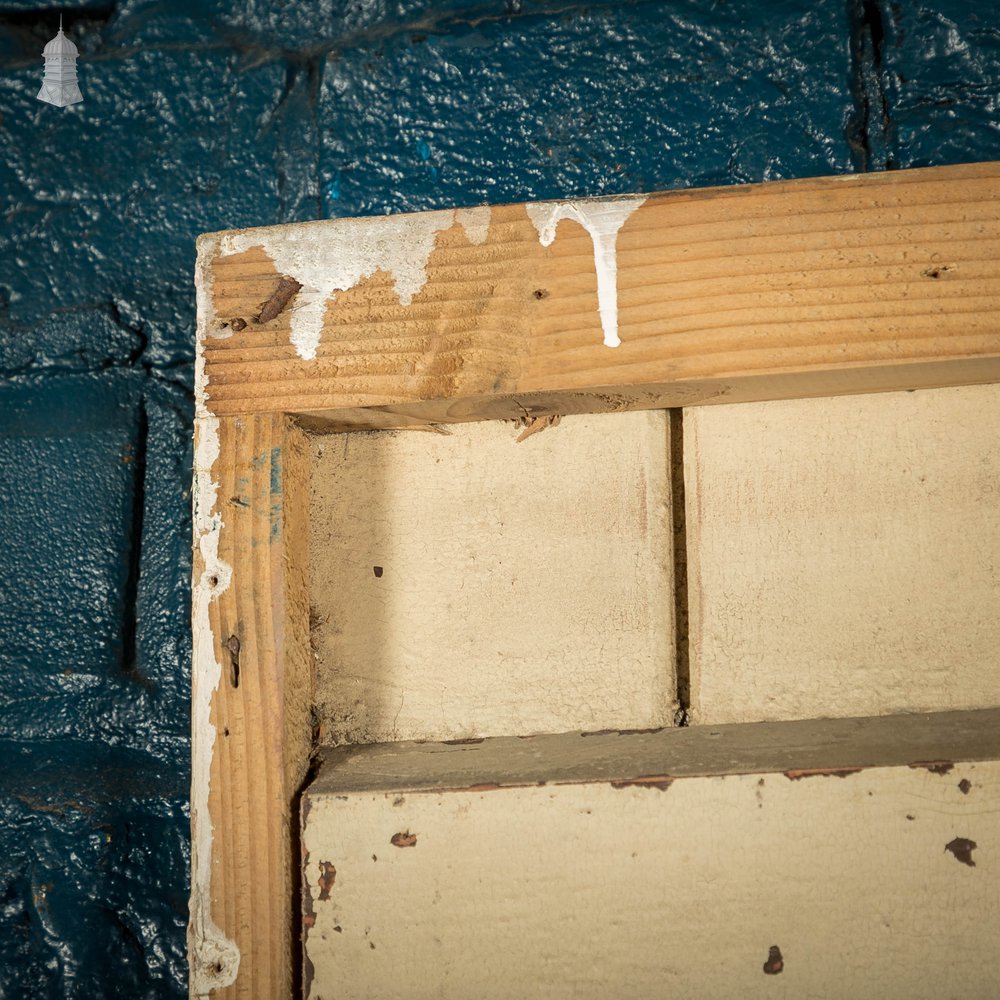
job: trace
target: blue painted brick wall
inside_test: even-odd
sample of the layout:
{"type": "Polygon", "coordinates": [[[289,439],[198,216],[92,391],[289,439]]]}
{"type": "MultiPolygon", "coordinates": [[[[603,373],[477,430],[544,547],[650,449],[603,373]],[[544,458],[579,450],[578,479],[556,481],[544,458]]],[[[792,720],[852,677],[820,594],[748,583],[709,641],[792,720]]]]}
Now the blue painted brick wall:
{"type": "Polygon", "coordinates": [[[0,1],[0,922],[0,997],[181,997],[187,992],[184,947],[188,864],[189,496],[193,327],[193,240],[199,232],[295,220],[577,195],[595,195],[1000,158],[1000,35],[992,2],[881,3],[876,0],[619,2],[408,0],[197,2],[146,0],[35,5],[0,1]],[[83,105],[61,110],[38,102],[42,46],[55,32],[60,8],[79,51],[83,105]]]}

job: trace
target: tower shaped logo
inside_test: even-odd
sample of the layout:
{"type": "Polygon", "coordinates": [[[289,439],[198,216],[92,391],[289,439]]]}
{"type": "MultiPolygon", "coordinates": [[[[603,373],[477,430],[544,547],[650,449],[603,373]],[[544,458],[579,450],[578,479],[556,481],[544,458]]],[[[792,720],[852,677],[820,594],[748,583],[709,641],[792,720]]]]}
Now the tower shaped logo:
{"type": "Polygon", "coordinates": [[[58,35],[45,45],[43,52],[45,66],[42,86],[37,96],[38,100],[62,107],[82,102],[83,98],[77,82],[76,62],[78,54],[77,46],[63,34],[61,15],[58,35]]]}

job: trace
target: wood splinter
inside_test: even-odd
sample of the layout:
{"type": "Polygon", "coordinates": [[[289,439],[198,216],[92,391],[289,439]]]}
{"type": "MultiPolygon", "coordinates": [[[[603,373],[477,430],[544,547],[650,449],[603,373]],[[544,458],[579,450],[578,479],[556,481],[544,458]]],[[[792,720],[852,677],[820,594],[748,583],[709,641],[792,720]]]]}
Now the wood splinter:
{"type": "Polygon", "coordinates": [[[301,283],[292,278],[282,276],[277,287],[270,297],[263,304],[254,322],[264,324],[275,318],[288,304],[294,296],[302,287],[301,283]]]}
{"type": "Polygon", "coordinates": [[[529,437],[547,428],[558,425],[561,419],[560,415],[553,414],[545,416],[527,418],[522,431],[515,441],[515,443],[520,443],[529,437]]]}

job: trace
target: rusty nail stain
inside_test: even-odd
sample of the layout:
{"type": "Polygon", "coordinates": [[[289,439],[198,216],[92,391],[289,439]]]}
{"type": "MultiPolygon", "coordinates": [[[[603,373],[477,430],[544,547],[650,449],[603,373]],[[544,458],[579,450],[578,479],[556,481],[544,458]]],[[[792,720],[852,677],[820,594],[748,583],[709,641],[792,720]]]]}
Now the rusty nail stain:
{"type": "Polygon", "coordinates": [[[261,324],[266,323],[273,319],[286,307],[293,297],[303,287],[298,281],[283,276],[272,294],[262,306],[255,322],[261,324]]]}
{"type": "Polygon", "coordinates": [[[783,772],[788,779],[793,780],[798,780],[802,778],[814,776],[834,776],[842,778],[862,771],[863,767],[847,767],[845,768],[807,768],[787,770],[783,772]]]}
{"type": "Polygon", "coordinates": [[[325,861],[319,862],[320,870],[320,876],[318,882],[320,893],[318,897],[319,901],[325,901],[330,899],[330,892],[336,881],[336,868],[332,863],[325,861]]]}
{"type": "Polygon", "coordinates": [[[646,776],[640,776],[633,779],[610,781],[611,788],[618,789],[634,786],[641,787],[654,788],[660,791],[665,791],[670,787],[674,779],[669,776],[663,776],[650,775],[646,776]]]}
{"type": "Polygon", "coordinates": [[[382,566],[375,565],[373,567],[373,571],[375,578],[382,578],[384,570],[382,566]]]}
{"type": "Polygon", "coordinates": [[[391,845],[401,848],[416,846],[417,840],[417,836],[411,833],[407,831],[394,834],[390,841],[391,845]]]}
{"type": "Polygon", "coordinates": [[[764,973],[768,975],[775,975],[783,972],[783,957],[779,947],[773,944],[769,949],[768,957],[763,966],[764,973]]]}
{"type": "Polygon", "coordinates": [[[939,775],[944,775],[951,771],[954,766],[953,762],[942,760],[933,760],[931,761],[919,761],[909,764],[909,767],[915,769],[925,769],[932,773],[939,775]]]}
{"type": "Polygon", "coordinates": [[[972,783],[966,778],[962,778],[958,784],[958,788],[962,793],[967,795],[972,787],[972,783]]]}
{"type": "Polygon", "coordinates": [[[970,867],[975,867],[975,862],[972,858],[971,853],[977,846],[976,842],[964,837],[957,837],[945,845],[945,850],[951,852],[958,861],[970,867]]]}

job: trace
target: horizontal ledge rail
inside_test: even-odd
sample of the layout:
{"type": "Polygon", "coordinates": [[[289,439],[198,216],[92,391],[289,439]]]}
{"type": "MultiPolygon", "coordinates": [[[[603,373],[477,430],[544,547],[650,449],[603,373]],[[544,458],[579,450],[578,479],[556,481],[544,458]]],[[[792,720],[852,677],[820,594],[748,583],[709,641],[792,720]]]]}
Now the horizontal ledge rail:
{"type": "Polygon", "coordinates": [[[199,405],[201,414],[290,413],[328,427],[397,427],[412,424],[903,389],[1000,381],[1000,163],[986,163],[602,199],[514,205],[296,224],[204,235],[199,239],[199,405]]]}
{"type": "Polygon", "coordinates": [[[957,763],[1000,759],[1000,708],[907,715],[695,726],[691,727],[550,734],[451,741],[383,743],[323,750],[319,775],[310,788],[310,794],[435,791],[445,789],[483,789],[594,781],[638,783],[734,774],[783,773],[792,780],[812,775],[844,775],[875,767],[913,766],[945,774],[957,763]]]}

